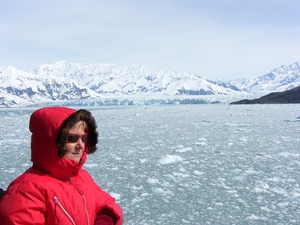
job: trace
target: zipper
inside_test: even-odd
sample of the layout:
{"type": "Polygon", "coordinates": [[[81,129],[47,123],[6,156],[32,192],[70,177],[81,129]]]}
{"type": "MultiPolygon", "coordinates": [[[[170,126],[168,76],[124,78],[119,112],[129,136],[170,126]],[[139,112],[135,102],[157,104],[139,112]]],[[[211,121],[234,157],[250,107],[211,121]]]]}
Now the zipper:
{"type": "Polygon", "coordinates": [[[69,219],[72,223],[73,225],[77,225],[76,224],[70,215],[62,205],[59,201],[57,197],[55,196],[54,195],[53,199],[55,202],[61,209],[69,219]]]}
{"type": "Polygon", "coordinates": [[[72,183],[72,179],[71,176],[69,179],[69,183],[77,190],[82,197],[83,199],[84,204],[84,208],[88,224],[89,225],[90,225],[90,219],[88,213],[87,206],[87,202],[83,192],[76,186],[72,183]]]}
{"type": "Polygon", "coordinates": [[[90,225],[90,220],[88,215],[87,204],[86,199],[82,191],[76,186],[72,184],[78,192],[79,192],[83,199],[84,205],[84,207],[88,223],[88,225],[90,225]]]}

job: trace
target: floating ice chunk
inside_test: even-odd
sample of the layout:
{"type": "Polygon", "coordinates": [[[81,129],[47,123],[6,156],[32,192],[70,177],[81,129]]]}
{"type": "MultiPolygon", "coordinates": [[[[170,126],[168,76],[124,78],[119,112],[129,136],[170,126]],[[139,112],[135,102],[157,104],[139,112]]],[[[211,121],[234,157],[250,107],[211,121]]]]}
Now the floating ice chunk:
{"type": "Polygon", "coordinates": [[[185,152],[194,150],[190,147],[185,147],[187,148],[183,148],[175,150],[177,152],[185,152]]]}
{"type": "Polygon", "coordinates": [[[244,172],[247,174],[257,174],[260,173],[252,169],[249,169],[244,172]]]}
{"type": "Polygon", "coordinates": [[[86,163],[84,166],[88,168],[96,167],[100,164],[94,164],[96,163],[92,164],[94,163],[86,163]]]}
{"type": "Polygon", "coordinates": [[[249,140],[248,139],[247,137],[241,137],[240,140],[245,143],[249,140]]]}
{"type": "Polygon", "coordinates": [[[207,139],[205,138],[199,138],[198,140],[200,141],[193,144],[196,146],[206,146],[207,145],[206,141],[207,143],[207,139]]]}
{"type": "Polygon", "coordinates": [[[18,170],[15,168],[10,168],[10,169],[6,171],[9,173],[14,173],[18,170]]]}
{"type": "Polygon", "coordinates": [[[227,192],[231,194],[236,193],[238,192],[235,190],[227,190],[227,192]]]}
{"type": "Polygon", "coordinates": [[[271,191],[277,194],[278,194],[282,195],[287,196],[287,194],[286,190],[282,189],[284,188],[277,187],[273,187],[272,189],[271,187],[271,191]]]}
{"type": "Polygon", "coordinates": [[[269,189],[270,188],[268,184],[263,182],[259,182],[257,185],[257,187],[264,189],[269,189]]]}
{"type": "Polygon", "coordinates": [[[184,160],[183,159],[181,156],[175,155],[167,155],[163,157],[159,160],[158,159],[158,163],[163,164],[169,164],[176,163],[184,160]]]}
{"type": "Polygon", "coordinates": [[[278,203],[277,206],[281,208],[284,208],[288,206],[290,204],[287,202],[280,202],[282,203],[278,203]]]}
{"type": "Polygon", "coordinates": [[[162,195],[173,195],[173,192],[169,190],[165,190],[161,188],[155,188],[153,191],[154,193],[162,195]]]}
{"type": "Polygon", "coordinates": [[[182,223],[189,224],[190,224],[190,222],[184,219],[182,219],[182,223]]]}
{"type": "Polygon", "coordinates": [[[286,157],[284,158],[291,157],[297,157],[300,155],[298,154],[294,154],[287,152],[281,152],[277,154],[279,155],[277,156],[286,157]]]}
{"type": "Polygon", "coordinates": [[[245,178],[245,176],[234,176],[232,179],[240,181],[243,181],[245,178]]]}
{"type": "Polygon", "coordinates": [[[176,172],[172,172],[173,175],[177,177],[179,177],[186,178],[190,176],[189,174],[182,173],[176,172]]]}
{"type": "Polygon", "coordinates": [[[147,183],[152,184],[156,184],[160,181],[158,179],[152,178],[148,178],[147,181],[147,183]]]}
{"type": "Polygon", "coordinates": [[[235,126],[235,124],[232,124],[228,122],[227,123],[226,121],[225,126],[235,126]]]}
{"type": "Polygon", "coordinates": [[[263,206],[265,207],[261,207],[261,210],[268,212],[269,212],[273,211],[268,208],[269,207],[263,206]]]}
{"type": "Polygon", "coordinates": [[[260,220],[260,217],[257,216],[253,214],[249,216],[245,219],[248,220],[253,220],[251,221],[256,220],[260,220]]]}
{"type": "Polygon", "coordinates": [[[293,193],[292,194],[292,198],[300,198],[300,193],[295,192],[293,193]]]}
{"type": "Polygon", "coordinates": [[[200,176],[205,173],[203,172],[201,172],[197,170],[196,170],[192,172],[195,173],[193,174],[200,176]]]}
{"type": "Polygon", "coordinates": [[[112,192],[108,193],[117,200],[120,200],[121,198],[121,194],[116,193],[112,192]]]}
{"type": "Polygon", "coordinates": [[[180,145],[175,146],[178,148],[183,148],[184,146],[180,144],[180,145]]]}
{"type": "Polygon", "coordinates": [[[200,141],[207,141],[207,139],[203,137],[198,139],[200,141]]]}
{"type": "Polygon", "coordinates": [[[171,180],[172,181],[177,182],[177,180],[173,175],[169,174],[165,175],[165,177],[167,180],[171,180]]]}
{"type": "Polygon", "coordinates": [[[230,141],[227,143],[227,146],[232,146],[234,143],[230,141]]]}
{"type": "Polygon", "coordinates": [[[282,180],[276,177],[272,177],[274,178],[270,178],[266,179],[268,181],[275,182],[279,182],[282,180]]]}
{"type": "Polygon", "coordinates": [[[252,190],[257,193],[263,192],[266,192],[266,190],[262,188],[256,187],[252,190]]]}
{"type": "Polygon", "coordinates": [[[147,161],[147,159],[140,159],[140,163],[146,163],[147,161]]]}
{"type": "Polygon", "coordinates": [[[222,206],[225,205],[221,202],[216,202],[215,205],[218,206],[222,206]]]}
{"type": "Polygon", "coordinates": [[[232,197],[236,198],[240,197],[239,196],[236,190],[227,190],[227,194],[228,192],[232,197]]]}
{"type": "Polygon", "coordinates": [[[159,194],[164,194],[165,191],[161,188],[155,188],[153,191],[154,193],[159,194]]]}
{"type": "Polygon", "coordinates": [[[235,169],[229,170],[233,173],[239,173],[243,170],[237,168],[235,169]]]}
{"type": "Polygon", "coordinates": [[[179,170],[181,172],[186,172],[187,171],[184,167],[180,167],[179,170]]]}
{"type": "Polygon", "coordinates": [[[31,165],[27,163],[24,163],[20,165],[23,167],[29,167],[31,165]]]}
{"type": "Polygon", "coordinates": [[[133,199],[132,198],[132,202],[131,200],[132,204],[135,204],[143,200],[137,197],[133,199]]]}
{"type": "Polygon", "coordinates": [[[114,171],[119,170],[119,168],[115,166],[116,167],[111,167],[111,170],[114,171]]]}
{"type": "Polygon", "coordinates": [[[205,120],[200,121],[202,120],[197,120],[192,123],[198,125],[204,124],[211,123],[211,121],[205,120]]]}
{"type": "Polygon", "coordinates": [[[203,142],[197,142],[193,144],[196,146],[206,146],[208,144],[206,143],[202,141],[203,142]]]}

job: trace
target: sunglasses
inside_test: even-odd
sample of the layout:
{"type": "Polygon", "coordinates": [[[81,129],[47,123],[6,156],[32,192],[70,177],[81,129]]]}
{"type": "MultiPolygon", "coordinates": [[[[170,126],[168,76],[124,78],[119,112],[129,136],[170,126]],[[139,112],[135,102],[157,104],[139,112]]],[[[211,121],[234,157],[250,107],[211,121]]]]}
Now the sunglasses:
{"type": "Polygon", "coordinates": [[[67,137],[67,142],[74,143],[78,141],[80,137],[81,139],[81,140],[83,143],[86,142],[87,138],[87,134],[83,134],[79,135],[77,134],[73,134],[69,133],[67,137]]]}

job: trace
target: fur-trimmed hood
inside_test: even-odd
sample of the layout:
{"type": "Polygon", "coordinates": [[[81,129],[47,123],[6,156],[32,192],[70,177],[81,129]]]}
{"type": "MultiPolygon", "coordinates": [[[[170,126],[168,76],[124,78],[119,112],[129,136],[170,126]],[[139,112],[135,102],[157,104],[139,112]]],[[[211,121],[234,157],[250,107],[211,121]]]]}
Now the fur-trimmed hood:
{"type": "Polygon", "coordinates": [[[97,148],[96,147],[98,140],[98,133],[96,130],[97,126],[95,121],[90,112],[86,110],[79,110],[77,111],[73,109],[64,107],[45,107],[33,112],[30,118],[29,127],[32,134],[31,141],[31,161],[37,166],[45,170],[54,175],[64,179],[69,177],[78,173],[78,170],[82,167],[86,160],[87,154],[95,152],[97,148]],[[59,156],[59,149],[64,147],[66,140],[68,130],[80,120],[86,121],[88,128],[88,137],[81,161],[77,163],[59,156]]]}

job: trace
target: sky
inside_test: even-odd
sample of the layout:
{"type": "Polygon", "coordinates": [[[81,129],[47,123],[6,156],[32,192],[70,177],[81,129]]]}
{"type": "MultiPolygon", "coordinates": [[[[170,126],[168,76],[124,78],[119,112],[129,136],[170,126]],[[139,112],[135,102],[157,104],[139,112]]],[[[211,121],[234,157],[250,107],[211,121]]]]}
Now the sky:
{"type": "Polygon", "coordinates": [[[210,79],[218,79],[229,80],[246,78],[251,79],[268,73],[272,70],[283,65],[289,65],[300,60],[300,0],[294,0],[185,0],[75,0],[0,0],[0,66],[12,66],[20,70],[28,71],[37,67],[42,64],[51,64],[61,60],[65,60],[74,63],[105,63],[114,64],[119,67],[129,67],[133,65],[143,65],[149,68],[160,70],[186,72],[210,79]]]}

